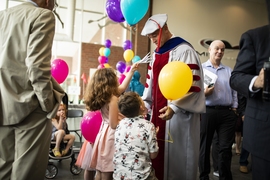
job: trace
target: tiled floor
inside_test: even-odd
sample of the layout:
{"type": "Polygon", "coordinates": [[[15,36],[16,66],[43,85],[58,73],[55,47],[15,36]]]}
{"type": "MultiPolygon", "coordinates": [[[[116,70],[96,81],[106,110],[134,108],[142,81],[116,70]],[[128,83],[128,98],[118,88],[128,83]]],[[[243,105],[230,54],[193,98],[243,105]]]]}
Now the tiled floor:
{"type": "MultiPolygon", "coordinates": [[[[57,166],[58,170],[58,174],[57,175],[54,179],[61,180],[83,180],[83,171],[78,175],[73,175],[70,171],[70,165],[71,159],[68,159],[64,160],[60,161],[62,162],[54,161],[52,162],[57,166]]],[[[251,173],[252,172],[247,173],[249,174],[244,174],[239,171],[239,165],[238,160],[239,162],[239,156],[235,155],[235,151],[233,151],[232,163],[231,167],[233,178],[235,180],[252,180],[251,173]]],[[[213,176],[212,171],[210,175],[210,180],[218,180],[218,177],[213,176]]],[[[250,171],[250,166],[250,164],[248,167],[250,171]]]]}

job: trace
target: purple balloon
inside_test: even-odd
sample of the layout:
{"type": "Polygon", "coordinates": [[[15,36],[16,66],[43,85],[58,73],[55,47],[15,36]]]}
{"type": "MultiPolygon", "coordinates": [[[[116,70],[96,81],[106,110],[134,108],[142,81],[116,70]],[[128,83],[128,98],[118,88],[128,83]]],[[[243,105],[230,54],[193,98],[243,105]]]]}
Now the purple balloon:
{"type": "Polygon", "coordinates": [[[108,57],[105,56],[106,60],[105,59],[105,63],[108,63],[108,59],[109,61],[108,57]]]}
{"type": "Polygon", "coordinates": [[[124,50],[131,49],[132,49],[132,42],[130,40],[126,40],[123,44],[123,48],[124,50]]]}
{"type": "Polygon", "coordinates": [[[106,11],[109,18],[113,21],[120,23],[120,22],[124,22],[125,20],[125,19],[122,13],[120,6],[120,0],[107,0],[106,5],[106,11]]]}
{"type": "Polygon", "coordinates": [[[106,41],[105,39],[105,44],[104,44],[106,48],[110,48],[111,46],[111,42],[108,38],[106,41]]]}
{"type": "Polygon", "coordinates": [[[126,67],[126,63],[122,61],[119,61],[116,65],[116,69],[121,73],[123,73],[125,71],[126,67]]]}

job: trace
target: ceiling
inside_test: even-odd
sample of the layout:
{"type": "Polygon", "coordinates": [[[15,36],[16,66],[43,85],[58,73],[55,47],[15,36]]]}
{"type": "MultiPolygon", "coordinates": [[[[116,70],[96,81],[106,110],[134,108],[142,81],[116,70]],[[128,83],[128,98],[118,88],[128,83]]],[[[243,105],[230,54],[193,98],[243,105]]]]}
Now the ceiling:
{"type": "MultiPolygon", "coordinates": [[[[115,46],[121,46],[126,39],[126,35],[129,29],[125,23],[116,23],[110,20],[106,15],[105,5],[107,0],[57,0],[58,6],[56,10],[61,20],[64,24],[63,28],[59,20],[56,21],[56,33],[55,38],[56,42],[54,44],[53,50],[57,55],[62,56],[68,56],[72,57],[76,54],[78,54],[79,46],[80,42],[103,44],[105,39],[110,39],[115,46]]],[[[21,3],[26,0],[8,0],[8,6],[13,6],[21,3]]],[[[243,1],[255,3],[264,4],[266,0],[241,0],[243,1]]],[[[0,7],[5,7],[5,2],[6,0],[0,0],[0,7]]]]}

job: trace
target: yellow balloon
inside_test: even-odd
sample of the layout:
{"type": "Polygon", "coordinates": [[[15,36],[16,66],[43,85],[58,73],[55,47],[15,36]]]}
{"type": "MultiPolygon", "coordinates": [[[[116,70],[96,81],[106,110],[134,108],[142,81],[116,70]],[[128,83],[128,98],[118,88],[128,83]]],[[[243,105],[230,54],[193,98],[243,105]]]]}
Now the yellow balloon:
{"type": "Polygon", "coordinates": [[[107,63],[105,63],[104,66],[106,68],[110,68],[111,66],[107,63]]]}
{"type": "Polygon", "coordinates": [[[99,52],[100,56],[104,56],[104,49],[106,48],[102,47],[99,49],[99,52]]]}
{"type": "Polygon", "coordinates": [[[161,70],[158,78],[158,82],[160,90],[164,97],[169,100],[175,100],[180,98],[184,96],[189,90],[192,84],[193,78],[192,72],[188,65],[180,61],[172,61],[174,62],[170,62],[164,66],[161,70]]]}
{"type": "Polygon", "coordinates": [[[126,62],[130,62],[133,58],[134,57],[134,53],[131,49],[127,49],[126,51],[125,49],[123,56],[126,62]]]}

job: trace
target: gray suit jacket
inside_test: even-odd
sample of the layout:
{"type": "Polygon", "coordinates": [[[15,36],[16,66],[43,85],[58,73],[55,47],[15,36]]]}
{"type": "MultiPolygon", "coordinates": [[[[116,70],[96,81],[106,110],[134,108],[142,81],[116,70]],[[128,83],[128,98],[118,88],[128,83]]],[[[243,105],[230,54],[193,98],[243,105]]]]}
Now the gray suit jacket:
{"type": "Polygon", "coordinates": [[[51,77],[51,53],[52,45],[55,29],[55,17],[51,11],[43,8],[39,8],[28,2],[0,12],[0,97],[0,125],[11,125],[20,123],[32,112],[39,107],[46,113],[48,118],[54,117],[60,103],[64,94],[64,92],[58,83],[51,77]]]}

